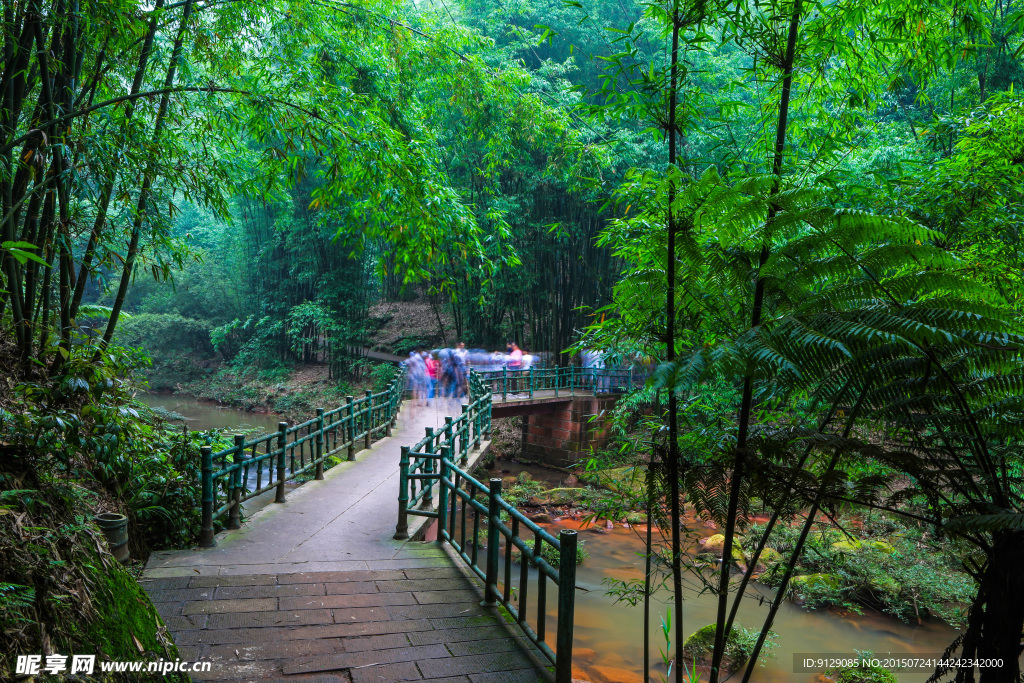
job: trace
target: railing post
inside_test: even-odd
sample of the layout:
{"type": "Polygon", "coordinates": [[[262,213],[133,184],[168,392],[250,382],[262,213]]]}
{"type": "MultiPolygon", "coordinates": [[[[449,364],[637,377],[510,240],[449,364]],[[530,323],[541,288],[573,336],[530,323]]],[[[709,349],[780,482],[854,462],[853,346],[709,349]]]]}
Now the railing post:
{"type": "Polygon", "coordinates": [[[531,364],[531,366],[529,369],[529,397],[533,399],[534,393],[534,369],[531,364]]]}
{"type": "Polygon", "coordinates": [[[570,395],[575,395],[575,365],[571,363],[571,358],[570,363],[569,369],[570,373],[570,380],[569,385],[570,395]]]}
{"type": "MultiPolygon", "coordinates": [[[[427,482],[423,491],[424,494],[421,509],[430,510],[433,505],[433,499],[432,486],[429,480],[421,480],[421,482],[427,482]]],[[[437,441],[432,437],[437,436],[431,427],[425,427],[426,436],[430,438],[427,443],[427,453],[434,454],[437,452],[437,441]]],[[[433,474],[433,459],[427,458],[423,460],[422,474],[433,474]]]]}
{"type": "Polygon", "coordinates": [[[507,367],[503,365],[502,370],[502,399],[503,401],[507,400],[508,380],[508,376],[507,367]]]}
{"type": "MultiPolygon", "coordinates": [[[[477,411],[471,411],[469,407],[469,403],[465,403],[462,408],[462,414],[466,416],[466,433],[464,437],[466,440],[465,450],[467,454],[471,451],[476,451],[476,438],[480,433],[480,425],[476,424],[476,417],[477,411]]],[[[471,394],[469,398],[471,402],[473,398],[471,394]]]]}
{"type": "Polygon", "coordinates": [[[368,389],[365,391],[366,401],[366,405],[364,415],[363,425],[365,429],[364,448],[369,449],[371,445],[373,426],[373,397],[372,390],[368,389]]]}
{"type": "Polygon", "coordinates": [[[500,520],[500,508],[498,500],[502,487],[502,478],[491,478],[489,481],[487,545],[485,584],[485,598],[481,605],[491,607],[496,605],[498,597],[497,583],[499,558],[499,533],[498,524],[500,520]]]}
{"type": "Polygon", "coordinates": [[[555,397],[559,396],[560,379],[562,375],[562,368],[556,367],[554,369],[554,393],[555,397]]]}
{"type": "Polygon", "coordinates": [[[279,422],[278,429],[279,434],[278,439],[278,452],[277,473],[278,479],[275,499],[275,503],[285,503],[285,487],[286,473],[285,471],[287,435],[287,422],[279,422]]]}
{"type": "Polygon", "coordinates": [[[490,440],[492,433],[492,415],[493,401],[489,399],[485,404],[486,408],[484,418],[484,436],[485,440],[490,440]]]}
{"type": "Polygon", "coordinates": [[[449,416],[445,416],[445,421],[443,443],[447,443],[449,445],[453,445],[453,418],[449,416]]]}
{"type": "Polygon", "coordinates": [[[356,435],[353,396],[346,396],[346,402],[348,409],[348,420],[347,435],[349,444],[348,447],[347,459],[351,461],[355,460],[355,433],[356,435]]]}
{"type": "Polygon", "coordinates": [[[211,547],[215,546],[213,526],[212,520],[214,503],[212,450],[210,445],[203,445],[201,449],[201,486],[202,490],[201,505],[201,528],[199,538],[199,547],[211,547]]]}
{"type": "Polygon", "coordinates": [[[400,451],[400,488],[398,500],[399,505],[398,516],[398,522],[396,526],[396,534],[392,537],[396,540],[404,540],[408,539],[408,519],[407,506],[409,498],[408,495],[408,480],[409,454],[410,448],[407,446],[401,446],[400,451]]]}
{"type": "MultiPolygon", "coordinates": [[[[468,404],[462,404],[461,407],[465,431],[460,438],[460,460],[464,465],[468,460],[468,454],[470,450],[470,446],[473,442],[473,422],[470,418],[468,404]]],[[[471,395],[469,400],[472,400],[471,395]]]]}
{"type": "Polygon", "coordinates": [[[315,443],[317,464],[315,470],[315,479],[319,480],[323,480],[324,476],[324,451],[323,447],[324,441],[324,409],[318,407],[317,412],[317,431],[315,443]]]}
{"type": "MultiPolygon", "coordinates": [[[[231,474],[230,479],[230,487],[231,505],[229,509],[229,515],[226,527],[228,529],[240,529],[240,514],[241,492],[242,488],[240,480],[242,472],[238,469],[234,469],[231,474]]],[[[234,450],[232,453],[232,463],[235,467],[242,462],[244,458],[244,435],[236,434],[234,437],[234,450]]]]}
{"type": "Polygon", "coordinates": [[[395,409],[394,402],[394,395],[393,386],[395,382],[394,379],[388,386],[386,391],[387,401],[387,412],[385,416],[385,437],[389,437],[392,436],[393,421],[395,409]]]}
{"type": "Polygon", "coordinates": [[[391,419],[391,423],[392,427],[396,426],[398,417],[400,413],[405,392],[405,384],[407,380],[405,373],[400,373],[400,379],[395,381],[394,393],[392,397],[393,405],[393,409],[391,419]]]}
{"type": "Polygon", "coordinates": [[[436,540],[439,544],[445,542],[448,504],[448,489],[445,482],[449,475],[447,462],[451,460],[451,446],[446,446],[441,448],[441,454],[442,458],[440,462],[439,473],[439,480],[437,536],[436,540]]]}
{"type": "Polygon", "coordinates": [[[559,588],[558,599],[558,611],[556,645],[555,683],[569,683],[572,679],[572,659],[577,550],[577,531],[564,529],[559,533],[560,550],[558,584],[559,588]]]}

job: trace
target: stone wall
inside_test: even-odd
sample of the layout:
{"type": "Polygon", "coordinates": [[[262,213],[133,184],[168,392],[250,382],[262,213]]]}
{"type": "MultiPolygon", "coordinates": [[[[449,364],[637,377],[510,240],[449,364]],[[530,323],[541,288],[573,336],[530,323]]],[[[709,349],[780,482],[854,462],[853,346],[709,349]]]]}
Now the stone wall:
{"type": "Polygon", "coordinates": [[[617,396],[580,396],[568,401],[549,405],[547,411],[523,415],[523,456],[528,459],[559,467],[567,467],[587,456],[590,451],[605,446],[610,435],[604,415],[613,407],[617,396]]]}

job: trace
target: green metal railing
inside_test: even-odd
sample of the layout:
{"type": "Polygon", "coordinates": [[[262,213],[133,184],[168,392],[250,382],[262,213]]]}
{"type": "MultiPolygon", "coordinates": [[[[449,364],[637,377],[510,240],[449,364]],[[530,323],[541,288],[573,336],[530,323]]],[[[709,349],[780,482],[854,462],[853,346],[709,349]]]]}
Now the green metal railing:
{"type": "Polygon", "coordinates": [[[537,392],[552,391],[554,396],[608,393],[621,393],[643,386],[648,376],[646,371],[630,368],[622,369],[590,368],[571,366],[564,367],[533,367],[521,370],[512,370],[505,368],[477,373],[494,394],[500,394],[503,401],[511,394],[527,394],[531,399],[535,397],[537,392]]]}
{"type": "Polygon", "coordinates": [[[480,446],[490,436],[492,395],[488,381],[473,371],[470,375],[470,397],[460,416],[445,418],[445,426],[439,429],[427,428],[425,437],[412,447],[402,447],[400,464],[399,518],[395,539],[408,539],[408,516],[420,516],[437,520],[437,542],[447,542],[485,583],[485,606],[502,605],[543,655],[555,666],[555,683],[570,683],[576,574],[577,539],[575,530],[562,530],[556,538],[530,520],[501,497],[501,478],[491,479],[486,486],[465,471],[470,451],[480,446]],[[557,605],[555,649],[546,644],[548,592],[549,580],[557,589],[557,605]],[[526,600],[530,593],[530,567],[536,567],[536,614],[531,624],[526,600]],[[513,548],[521,551],[518,579],[513,574],[513,548]],[[545,547],[551,547],[558,559],[556,568],[545,557],[545,547]],[[487,545],[480,544],[483,525],[487,545]],[[502,521],[502,514],[508,514],[509,524],[502,521]],[[436,487],[438,504],[433,506],[436,487]]]}
{"type": "Polygon", "coordinates": [[[242,435],[236,435],[232,447],[214,453],[209,445],[201,447],[202,518],[199,545],[206,548],[214,545],[214,521],[227,515],[225,529],[240,528],[241,503],[276,488],[275,503],[285,503],[285,482],[312,470],[316,479],[323,479],[324,459],[345,450],[347,460],[354,460],[356,451],[362,448],[368,448],[375,437],[389,436],[397,418],[405,388],[405,371],[402,367],[385,390],[376,394],[369,390],[359,399],[349,396],[344,404],[330,411],[318,410],[315,418],[290,427],[284,422],[279,423],[279,430],[247,441],[242,435]],[[255,481],[250,489],[249,484],[253,474],[255,481]]]}

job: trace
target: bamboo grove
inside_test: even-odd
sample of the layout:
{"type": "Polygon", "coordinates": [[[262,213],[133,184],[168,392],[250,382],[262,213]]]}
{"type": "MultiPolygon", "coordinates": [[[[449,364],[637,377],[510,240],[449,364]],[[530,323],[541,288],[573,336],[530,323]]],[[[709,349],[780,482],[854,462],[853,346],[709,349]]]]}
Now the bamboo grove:
{"type": "MultiPolygon", "coordinates": [[[[598,348],[612,361],[658,367],[647,387],[622,399],[615,415],[621,451],[590,454],[590,467],[629,465],[648,473],[642,505],[666,535],[663,553],[649,546],[645,580],[634,588],[649,610],[657,589],[671,593],[670,646],[660,671],[645,659],[645,680],[658,673],[682,683],[687,621],[686,585],[693,581],[716,598],[716,614],[705,679],[754,681],[780,607],[795,585],[799,559],[819,529],[852,510],[877,512],[926,530],[932,546],[954,557],[975,590],[951,653],[1008,662],[999,670],[939,669],[932,680],[1019,682],[1024,590],[1022,239],[1024,138],[1023,6],[1014,0],[880,0],[718,2],[710,0],[480,2],[476,0],[235,3],[212,0],[12,0],[4,3],[0,104],[0,357],[27,402],[38,387],[123,375],[125,346],[261,371],[324,362],[342,371],[344,347],[367,344],[376,303],[427,301],[444,339],[491,346],[515,339],[565,365],[598,348]],[[758,560],[783,528],[793,533],[748,658],[727,672],[727,653],[741,605],[754,600],[758,560]],[[687,508],[722,531],[721,561],[710,567],[691,558],[687,508]],[[749,556],[744,572],[728,571],[740,543],[749,556]]],[[[403,353],[436,340],[413,338],[403,353]]]]}
{"type": "MultiPolygon", "coordinates": [[[[641,349],[665,348],[656,389],[666,391],[660,484],[669,499],[676,650],[683,651],[682,570],[694,568],[680,545],[679,487],[700,514],[724,531],[720,569],[711,580],[703,579],[718,600],[710,681],[724,680],[723,653],[766,540],[778,522],[799,512],[801,528],[741,680],[750,681],[781,603],[785,600],[796,560],[820,519],[851,505],[881,509],[932,525],[949,543],[965,543],[964,566],[979,584],[965,630],[948,650],[971,657],[1000,656],[1013,663],[1003,671],[982,671],[981,680],[1018,680],[1019,627],[1024,624],[1017,566],[1021,538],[1018,416],[1021,407],[1021,329],[1006,283],[1015,279],[997,274],[1008,264],[988,251],[989,278],[962,257],[985,247],[984,227],[968,238],[962,228],[971,209],[943,224],[926,188],[935,181],[957,185],[946,173],[963,170],[986,135],[993,146],[1006,143],[984,123],[958,143],[939,117],[933,118],[932,139],[943,152],[937,162],[900,179],[901,187],[865,202],[847,158],[860,144],[857,116],[872,98],[898,98],[892,91],[918,89],[918,104],[945,67],[965,58],[965,70],[977,69],[971,105],[1008,115],[1017,106],[998,97],[983,101],[989,51],[950,56],[959,41],[1006,46],[1005,8],[839,3],[826,8],[800,0],[753,7],[676,3],[653,11],[668,49],[660,71],[637,69],[634,49],[645,36],[635,29],[620,38],[625,47],[614,59],[615,72],[635,93],[668,92],[651,105],[605,87],[607,106],[636,111],[665,130],[668,172],[662,177],[639,171],[622,187],[621,203],[644,208],[618,221],[602,238],[629,264],[609,308],[618,319],[590,330],[593,339],[641,349]],[[751,100],[740,90],[724,95],[694,85],[707,78],[717,52],[734,44],[748,58],[751,100]],[[751,145],[730,146],[735,131],[727,129],[728,153],[694,154],[708,149],[714,120],[729,128],[724,98],[738,93],[741,107],[750,107],[751,145]],[[750,525],[752,502],[770,500],[773,512],[739,581],[727,570],[740,534],[750,525]],[[712,428],[689,410],[707,398],[699,386],[723,386],[712,411],[726,411],[729,426],[712,428]],[[872,69],[844,69],[872,61],[872,69]],[[871,474],[857,474],[868,461],[871,474]]],[[[982,188],[961,177],[955,198],[984,202],[985,193],[1016,187],[1018,171],[982,188]]],[[[973,666],[936,671],[958,681],[976,680],[973,666]]]]}

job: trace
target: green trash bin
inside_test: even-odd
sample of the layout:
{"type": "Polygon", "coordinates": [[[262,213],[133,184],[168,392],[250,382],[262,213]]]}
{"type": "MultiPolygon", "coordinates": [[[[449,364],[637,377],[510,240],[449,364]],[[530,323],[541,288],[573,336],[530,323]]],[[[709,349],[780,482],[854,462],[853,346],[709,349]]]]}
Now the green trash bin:
{"type": "Polygon", "coordinates": [[[128,521],[127,516],[117,513],[103,513],[95,516],[94,520],[104,534],[111,552],[116,559],[123,563],[128,561],[130,555],[128,545],[127,525],[128,521]]]}

